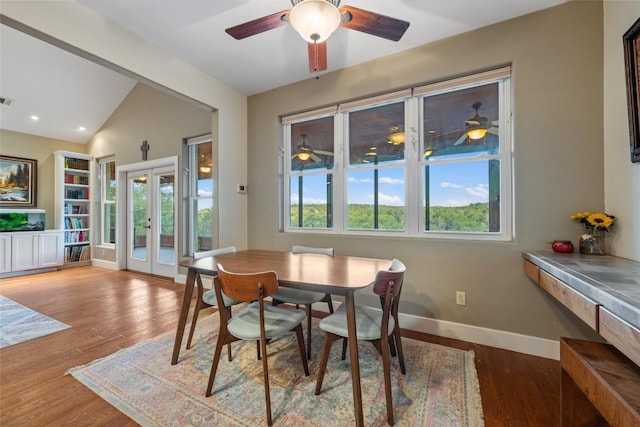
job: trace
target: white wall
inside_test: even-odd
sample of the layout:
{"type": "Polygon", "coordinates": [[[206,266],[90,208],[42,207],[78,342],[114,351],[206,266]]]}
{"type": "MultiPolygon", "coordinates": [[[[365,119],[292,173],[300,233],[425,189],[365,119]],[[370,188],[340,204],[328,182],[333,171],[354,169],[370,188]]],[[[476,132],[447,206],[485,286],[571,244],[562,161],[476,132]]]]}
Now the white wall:
{"type": "Polygon", "coordinates": [[[605,212],[617,216],[615,228],[609,236],[611,253],[617,256],[640,261],[640,163],[631,163],[629,149],[630,142],[622,41],[622,36],[640,16],[640,1],[612,1],[604,1],[604,157],[605,179],[605,212]]]}
{"type": "Polygon", "coordinates": [[[247,248],[247,196],[235,193],[235,184],[247,182],[247,108],[245,96],[173,56],[115,25],[80,3],[68,1],[1,1],[1,14],[28,27],[26,32],[47,39],[54,38],[57,45],[77,53],[81,51],[142,77],[209,106],[218,112],[212,116],[212,129],[219,131],[214,137],[219,143],[220,158],[218,175],[220,183],[219,198],[221,209],[219,242],[221,246],[235,245],[239,248],[247,248]]]}

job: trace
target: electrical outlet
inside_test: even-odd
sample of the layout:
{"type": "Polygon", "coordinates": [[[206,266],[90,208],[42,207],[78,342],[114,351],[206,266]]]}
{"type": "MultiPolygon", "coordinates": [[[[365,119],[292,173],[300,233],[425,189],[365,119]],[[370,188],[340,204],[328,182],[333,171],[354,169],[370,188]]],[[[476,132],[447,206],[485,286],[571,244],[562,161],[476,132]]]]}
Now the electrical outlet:
{"type": "Polygon", "coordinates": [[[466,304],[466,293],[461,291],[456,291],[456,304],[458,305],[465,306],[466,304]]]}

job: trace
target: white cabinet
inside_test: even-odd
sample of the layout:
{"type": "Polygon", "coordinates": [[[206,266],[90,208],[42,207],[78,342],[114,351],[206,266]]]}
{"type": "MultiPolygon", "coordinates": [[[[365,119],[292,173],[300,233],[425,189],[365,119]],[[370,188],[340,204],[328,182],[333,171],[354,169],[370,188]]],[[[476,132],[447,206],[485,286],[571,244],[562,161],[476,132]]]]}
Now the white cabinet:
{"type": "Polygon", "coordinates": [[[63,234],[59,232],[51,232],[47,233],[40,233],[38,243],[39,247],[38,252],[38,267],[40,268],[53,267],[62,265],[64,261],[63,246],[63,234]]]}
{"type": "Polygon", "coordinates": [[[64,252],[63,256],[65,265],[71,266],[76,265],[86,265],[91,259],[91,235],[92,225],[91,184],[94,180],[93,173],[93,157],[85,154],[61,151],[55,151],[55,158],[55,223],[57,228],[64,230],[64,252]]]}
{"type": "Polygon", "coordinates": [[[0,259],[0,273],[13,273],[38,269],[51,268],[57,267],[62,265],[64,260],[63,255],[63,231],[44,231],[42,232],[24,232],[6,233],[0,236],[0,247],[2,251],[0,259]]]}
{"type": "Polygon", "coordinates": [[[0,237],[0,273],[5,273],[11,271],[11,242],[12,240],[11,235],[6,234],[2,234],[0,237]]]}
{"type": "Polygon", "coordinates": [[[21,233],[12,235],[12,262],[11,260],[12,271],[18,271],[34,269],[38,268],[38,257],[39,239],[37,234],[29,233],[21,233]]]}

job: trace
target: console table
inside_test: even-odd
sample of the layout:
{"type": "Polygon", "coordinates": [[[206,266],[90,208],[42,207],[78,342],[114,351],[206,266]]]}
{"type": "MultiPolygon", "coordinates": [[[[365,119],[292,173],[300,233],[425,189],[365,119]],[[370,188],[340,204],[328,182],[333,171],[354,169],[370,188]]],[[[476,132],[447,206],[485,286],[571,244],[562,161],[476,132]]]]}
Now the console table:
{"type": "Polygon", "coordinates": [[[562,370],[562,393],[561,414],[563,426],[584,425],[640,426],[640,349],[640,263],[611,256],[593,256],[577,254],[564,254],[547,251],[523,251],[524,271],[526,275],[601,335],[609,344],[562,338],[560,345],[560,359],[562,370]]]}

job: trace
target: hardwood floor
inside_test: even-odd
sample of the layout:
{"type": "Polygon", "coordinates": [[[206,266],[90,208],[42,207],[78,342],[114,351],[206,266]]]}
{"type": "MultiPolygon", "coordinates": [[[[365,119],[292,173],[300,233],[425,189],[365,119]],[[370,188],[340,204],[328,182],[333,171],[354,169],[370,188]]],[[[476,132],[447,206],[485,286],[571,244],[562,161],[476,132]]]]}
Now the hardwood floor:
{"type": "MultiPolygon", "coordinates": [[[[138,425],[100,398],[65,372],[71,367],[85,364],[143,340],[175,329],[184,286],[162,279],[128,272],[107,270],[97,267],[81,267],[53,272],[0,280],[0,294],[73,327],[66,330],[0,350],[0,426],[133,426],[138,425]]],[[[560,362],[494,348],[405,330],[404,336],[473,351],[475,355],[486,426],[556,426],[560,424],[560,362]]]]}

